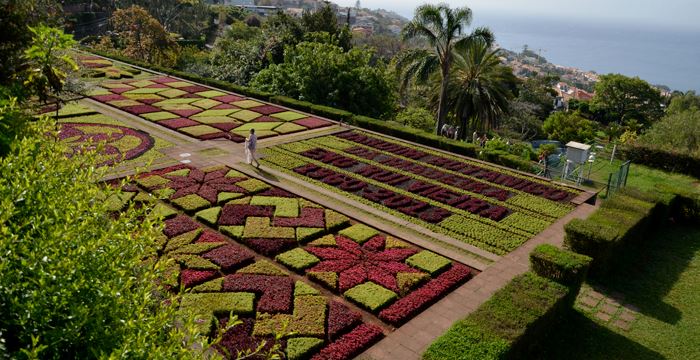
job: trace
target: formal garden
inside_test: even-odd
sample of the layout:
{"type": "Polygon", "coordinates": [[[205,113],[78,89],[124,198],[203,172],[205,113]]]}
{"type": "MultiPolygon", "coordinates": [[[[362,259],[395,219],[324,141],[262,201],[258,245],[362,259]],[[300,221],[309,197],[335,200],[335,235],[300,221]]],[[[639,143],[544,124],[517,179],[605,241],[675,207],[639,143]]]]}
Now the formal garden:
{"type": "MultiPolygon", "coordinates": [[[[700,336],[698,266],[700,262],[700,189],[694,155],[640,143],[620,144],[620,157],[633,161],[626,186],[607,190],[594,182],[582,187],[539,176],[534,154],[522,144],[505,148],[452,139],[382,118],[363,109],[319,103],[312,96],[293,96],[273,87],[248,87],[166,62],[167,50],[147,58],[114,52],[109,46],[82,47],[58,29],[38,24],[23,39],[21,55],[7,58],[17,75],[2,77],[7,66],[0,67],[0,306],[0,359],[125,358],[150,359],[436,359],[684,359],[700,357],[696,343],[700,336]],[[243,145],[251,130],[256,130],[259,167],[247,164],[243,145]]],[[[268,68],[252,84],[266,80],[279,85],[286,62],[268,68]]],[[[618,159],[596,167],[600,174],[614,172],[623,160],[618,159]]],[[[19,17],[28,18],[35,9],[30,7],[19,17]]],[[[452,116],[439,112],[438,123],[452,116]]],[[[171,41],[166,35],[150,45],[171,41]]]]}

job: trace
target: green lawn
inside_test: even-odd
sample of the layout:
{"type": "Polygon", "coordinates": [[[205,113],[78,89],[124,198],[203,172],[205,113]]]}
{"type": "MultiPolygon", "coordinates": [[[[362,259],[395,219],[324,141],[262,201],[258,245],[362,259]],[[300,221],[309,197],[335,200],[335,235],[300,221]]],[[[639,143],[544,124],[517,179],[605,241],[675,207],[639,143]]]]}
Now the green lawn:
{"type": "MultiPolygon", "coordinates": [[[[677,186],[690,188],[698,186],[698,180],[692,177],[680,174],[671,173],[636,164],[631,164],[627,185],[635,187],[645,191],[654,189],[655,185],[663,183],[677,186]]],[[[591,179],[598,185],[602,183],[602,187],[607,183],[609,174],[618,170],[622,162],[616,161],[611,164],[607,161],[597,162],[594,166],[594,171],[591,175],[591,179]]]]}
{"type": "Polygon", "coordinates": [[[563,359],[700,359],[700,273],[700,228],[676,226],[660,230],[644,244],[621,260],[621,271],[597,283],[607,289],[622,293],[627,301],[640,309],[641,316],[628,331],[608,329],[578,311],[573,310],[570,317],[561,328],[551,332],[552,338],[544,343],[546,348],[535,358],[563,359]]]}

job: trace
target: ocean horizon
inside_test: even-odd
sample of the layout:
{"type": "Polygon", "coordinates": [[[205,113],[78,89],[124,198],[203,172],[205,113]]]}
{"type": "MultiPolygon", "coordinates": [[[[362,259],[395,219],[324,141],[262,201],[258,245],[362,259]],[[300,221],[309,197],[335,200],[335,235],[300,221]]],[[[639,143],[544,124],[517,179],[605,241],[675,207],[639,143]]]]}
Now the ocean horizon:
{"type": "MultiPolygon", "coordinates": [[[[572,15],[571,20],[560,17],[523,15],[474,9],[473,26],[487,26],[495,33],[496,41],[502,48],[514,51],[521,51],[524,45],[528,45],[529,49],[538,52],[550,62],[559,65],[578,68],[585,71],[594,71],[599,74],[618,73],[630,76],[637,76],[654,85],[665,85],[674,90],[700,92],[700,30],[679,27],[675,28],[654,24],[640,24],[620,22],[585,20],[572,15]]],[[[398,3],[387,8],[409,19],[412,17],[414,9],[398,3]]]]}
{"type": "Polygon", "coordinates": [[[552,63],[596,72],[600,74],[619,73],[629,76],[637,76],[655,85],[667,85],[673,90],[687,91],[692,89],[700,93],[700,31],[666,28],[651,25],[642,27],[632,24],[591,23],[578,20],[574,21],[546,18],[519,18],[494,14],[483,13],[475,15],[473,26],[489,26],[495,34],[497,43],[503,48],[519,52],[526,43],[531,50],[539,52],[552,63]]]}

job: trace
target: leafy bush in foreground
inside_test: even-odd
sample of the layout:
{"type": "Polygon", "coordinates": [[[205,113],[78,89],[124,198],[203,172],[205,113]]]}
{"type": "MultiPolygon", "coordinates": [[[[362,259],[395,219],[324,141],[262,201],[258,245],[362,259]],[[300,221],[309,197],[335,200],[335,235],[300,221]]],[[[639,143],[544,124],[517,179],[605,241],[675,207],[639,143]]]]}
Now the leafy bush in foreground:
{"type": "Polygon", "coordinates": [[[58,142],[43,135],[53,127],[45,118],[31,128],[33,135],[15,141],[6,157],[0,159],[0,314],[0,341],[11,358],[161,358],[181,358],[198,357],[190,348],[198,337],[190,332],[189,322],[176,323],[175,308],[162,301],[162,291],[155,285],[162,265],[146,260],[152,253],[151,246],[158,230],[155,221],[145,216],[146,209],[130,209],[118,217],[108,215],[105,200],[114,191],[101,189],[95,182],[101,176],[90,163],[90,157],[77,156],[70,160],[65,158],[66,149],[58,142]]]}

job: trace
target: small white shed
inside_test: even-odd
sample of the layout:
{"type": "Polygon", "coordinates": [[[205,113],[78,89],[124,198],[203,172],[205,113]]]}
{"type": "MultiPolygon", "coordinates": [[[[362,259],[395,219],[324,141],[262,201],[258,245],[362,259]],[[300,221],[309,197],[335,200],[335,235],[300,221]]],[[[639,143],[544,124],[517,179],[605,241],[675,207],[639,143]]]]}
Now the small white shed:
{"type": "Polygon", "coordinates": [[[590,150],[591,147],[592,146],[572,141],[566,144],[567,150],[566,156],[568,161],[570,161],[578,165],[587,162],[589,158],[590,150]]]}

